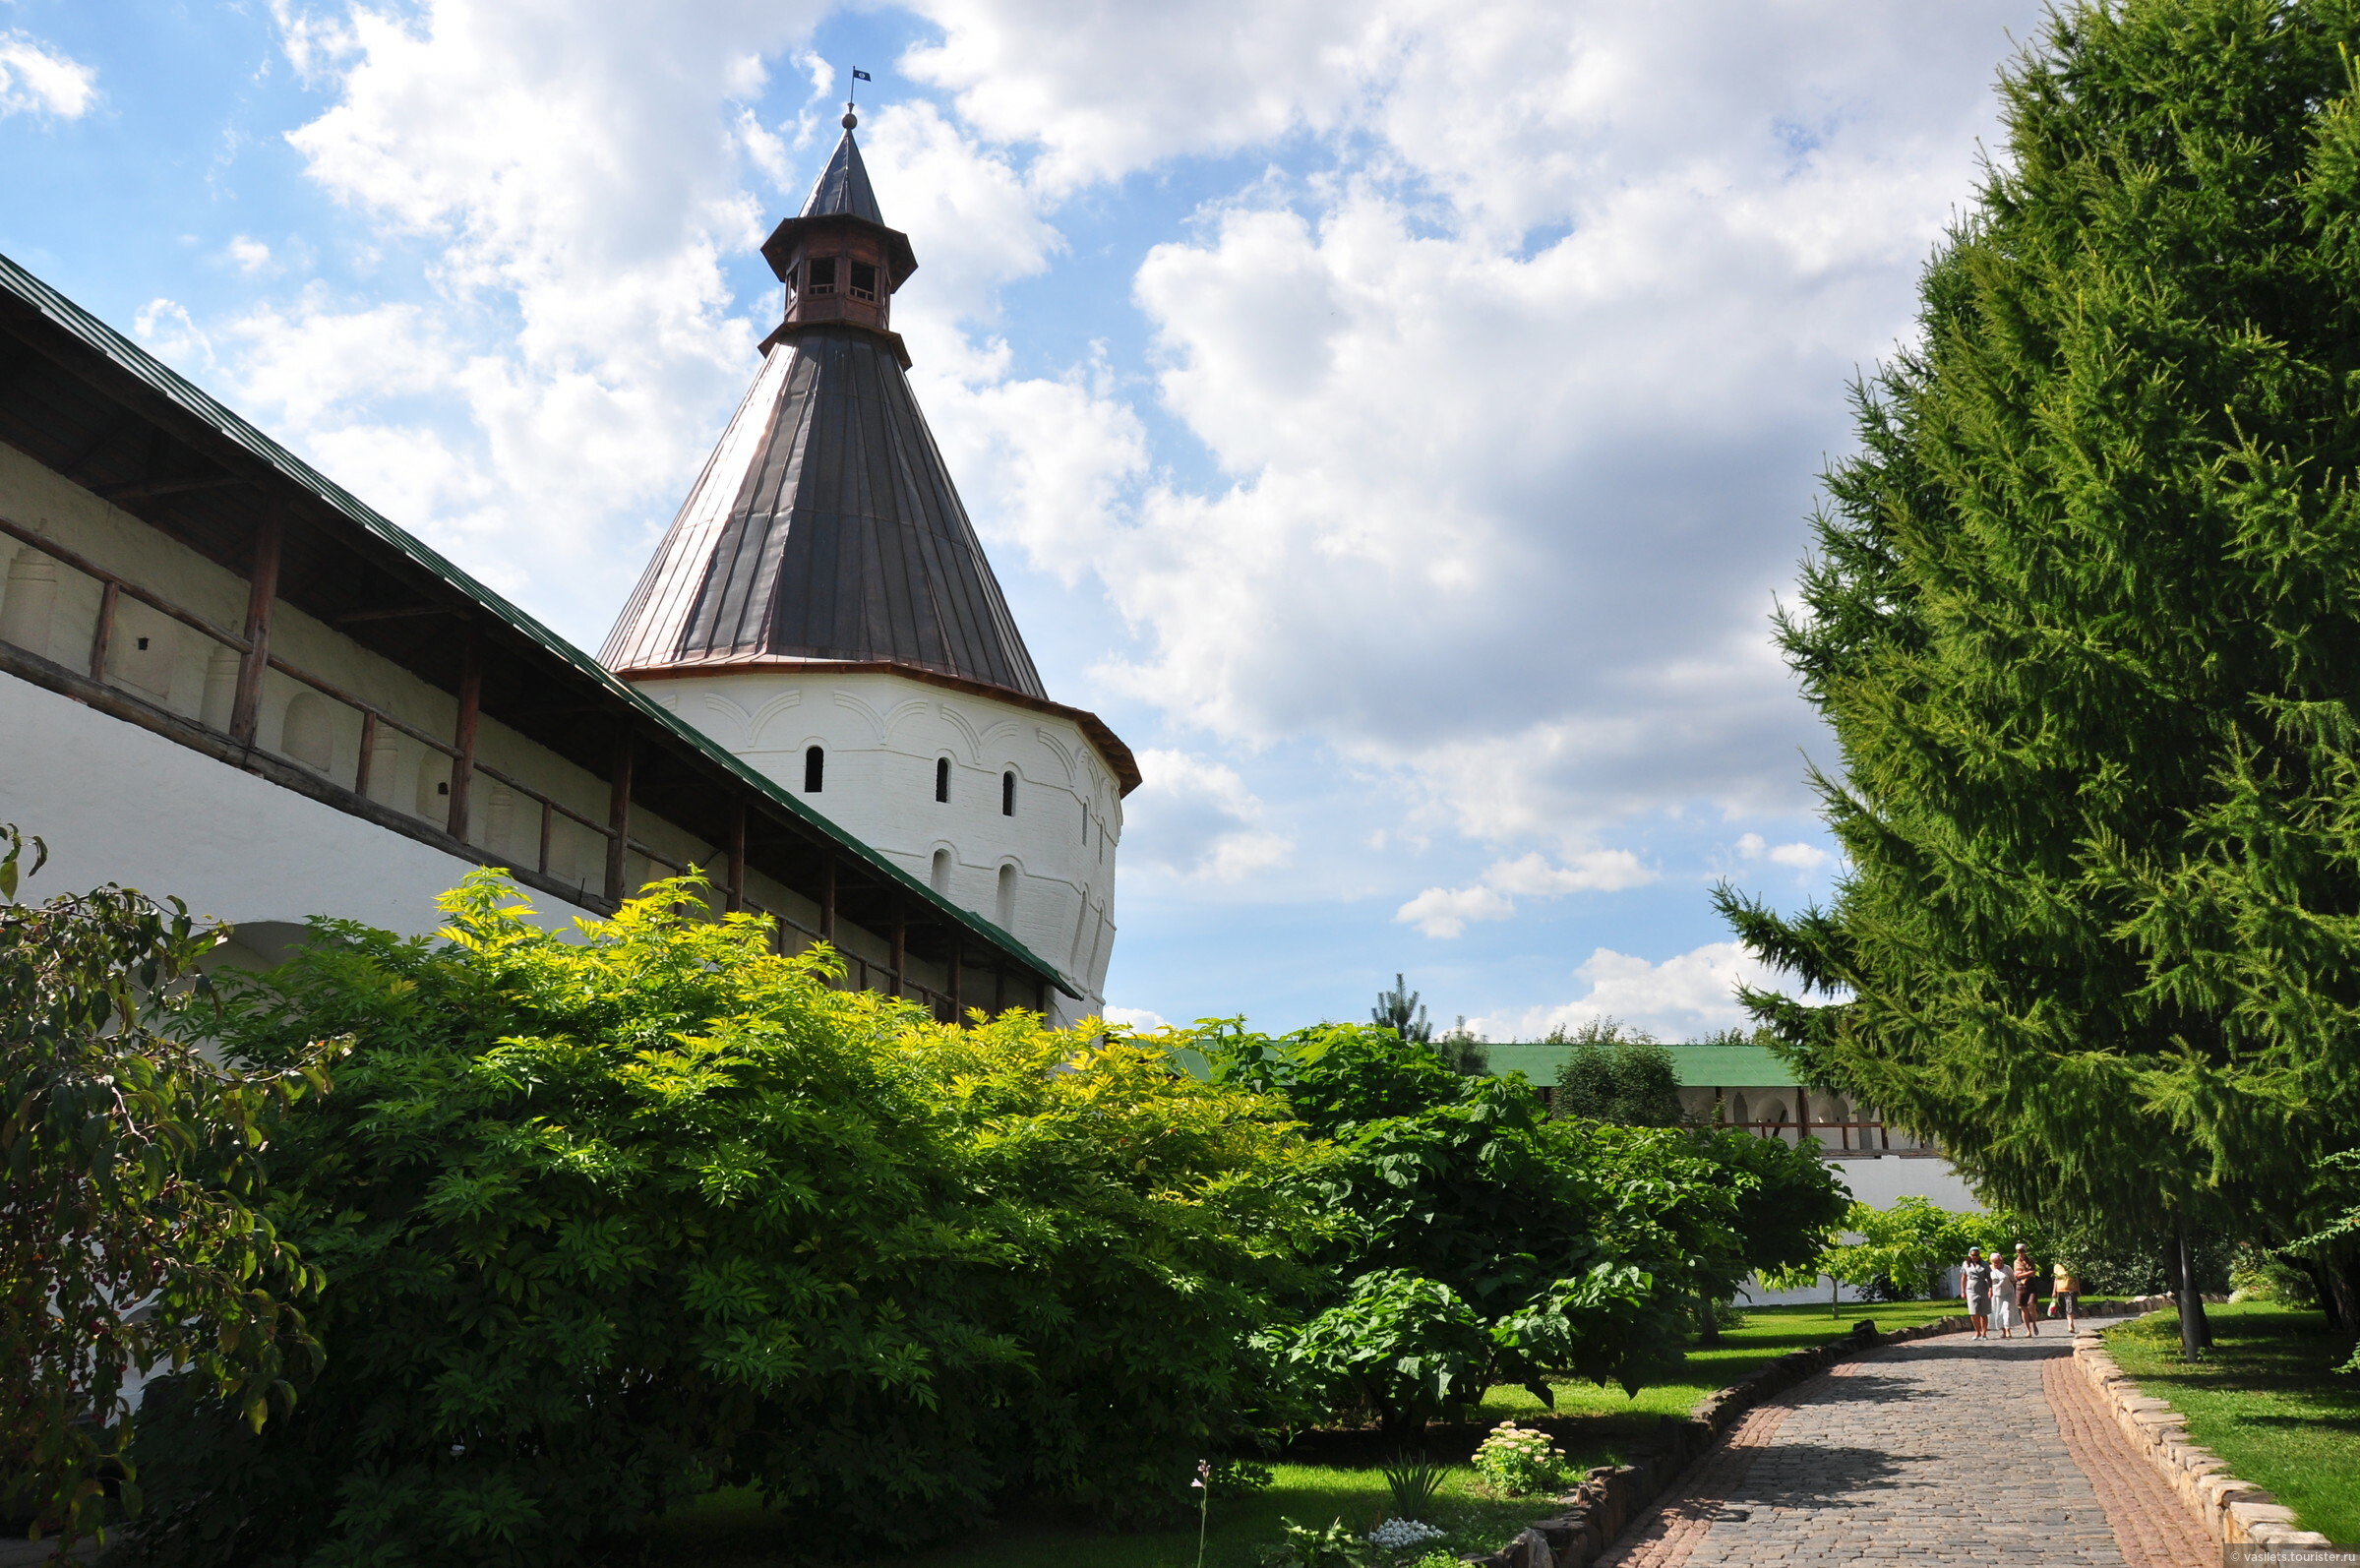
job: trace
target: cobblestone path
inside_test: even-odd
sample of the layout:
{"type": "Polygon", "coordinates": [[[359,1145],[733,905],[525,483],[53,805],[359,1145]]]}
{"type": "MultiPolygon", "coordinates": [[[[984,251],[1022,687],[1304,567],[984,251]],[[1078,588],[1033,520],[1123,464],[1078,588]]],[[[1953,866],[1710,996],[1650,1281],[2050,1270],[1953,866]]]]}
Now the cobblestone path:
{"type": "Polygon", "coordinates": [[[2071,1340],[2057,1334],[2034,1340],[1973,1342],[1963,1335],[1893,1347],[1839,1366],[1750,1413],[1684,1478],[1673,1494],[1600,1561],[1604,1568],[1818,1568],[1822,1565],[1919,1561],[2023,1568],[2213,1568],[2221,1555],[2162,1480],[2148,1470],[2070,1363],[2071,1340]]]}

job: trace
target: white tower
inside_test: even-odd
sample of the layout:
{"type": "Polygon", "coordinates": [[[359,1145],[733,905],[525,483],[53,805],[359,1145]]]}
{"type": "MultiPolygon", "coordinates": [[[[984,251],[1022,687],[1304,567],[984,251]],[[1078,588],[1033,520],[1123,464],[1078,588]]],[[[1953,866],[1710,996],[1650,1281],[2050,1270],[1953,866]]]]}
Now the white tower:
{"type": "Polygon", "coordinates": [[[1084,1000],[1056,999],[1060,1022],[1099,1010],[1114,935],[1113,893],[1123,798],[1140,780],[1131,752],[1097,716],[1049,699],[906,379],[907,350],[889,328],[890,298],[917,265],[906,236],[884,225],[846,116],[844,136],[801,214],[782,222],[761,249],[785,286],[785,319],[762,344],[763,365],[611,633],[600,657],[611,668],[945,896],[997,924],[1074,982],[1084,1000]]]}

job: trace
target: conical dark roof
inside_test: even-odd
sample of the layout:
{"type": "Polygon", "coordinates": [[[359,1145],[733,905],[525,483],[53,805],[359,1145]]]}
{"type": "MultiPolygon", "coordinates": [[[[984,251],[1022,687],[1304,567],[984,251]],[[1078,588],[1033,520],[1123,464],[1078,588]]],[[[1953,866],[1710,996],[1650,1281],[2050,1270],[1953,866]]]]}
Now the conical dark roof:
{"type": "Polygon", "coordinates": [[[810,328],[772,343],[761,372],[615,627],[600,657],[611,668],[625,671],[761,656],[907,663],[1038,698],[1047,694],[888,338],[858,327],[810,328]]]}
{"type": "Polygon", "coordinates": [[[906,236],[885,224],[849,122],[843,135],[800,213],[783,220],[762,245],[762,253],[782,278],[798,236],[828,221],[850,220],[875,227],[885,241],[889,263],[890,287],[898,288],[918,265],[906,236]]]}
{"type": "Polygon", "coordinates": [[[884,227],[884,222],[852,132],[848,127],[800,214],[804,218],[831,215],[850,215],[884,227]]]}

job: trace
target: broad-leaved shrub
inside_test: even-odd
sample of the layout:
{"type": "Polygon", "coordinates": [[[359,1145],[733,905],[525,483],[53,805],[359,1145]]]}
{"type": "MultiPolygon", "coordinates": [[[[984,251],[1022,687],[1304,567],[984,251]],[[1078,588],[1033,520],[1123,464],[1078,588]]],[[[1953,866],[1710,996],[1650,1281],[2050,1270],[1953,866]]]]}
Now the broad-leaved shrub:
{"type": "Polygon", "coordinates": [[[483,874],[448,898],[449,939],[430,943],[330,922],[291,964],[233,988],[222,1041],[232,1058],[268,1067],[328,1037],[350,1042],[334,1093],[281,1118],[273,1218],[330,1280],[313,1325],[328,1361],[291,1416],[253,1434],[200,1390],[162,1390],[150,1431],[163,1508],[144,1542],[151,1556],[198,1563],[556,1564],[716,1482],[758,1485],[807,1552],[918,1540],[961,1527],[1009,1495],[1048,1495],[1120,1519],[1180,1505],[1195,1460],[1234,1441],[1263,1394],[1243,1342],[1303,1289],[1303,1255],[1321,1234],[1305,1175],[1319,1156],[1266,1097],[1175,1074],[1161,1051],[1048,1029],[1025,1013],[967,1028],[938,1025],[913,1004],[832,988],[825,955],[774,956],[764,921],[705,918],[696,882],[672,883],[566,939],[535,929],[500,879],[483,874]]]}

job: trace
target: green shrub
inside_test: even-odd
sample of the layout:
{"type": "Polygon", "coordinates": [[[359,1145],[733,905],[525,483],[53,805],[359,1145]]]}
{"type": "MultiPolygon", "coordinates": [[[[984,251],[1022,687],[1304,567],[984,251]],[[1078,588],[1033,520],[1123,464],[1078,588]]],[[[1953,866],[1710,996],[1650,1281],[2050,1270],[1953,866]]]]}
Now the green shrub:
{"type": "MultiPolygon", "coordinates": [[[[1359,1351],[1348,1351],[1341,1330],[1364,1317],[1347,1301],[1373,1275],[1444,1289],[1491,1338],[1488,1365],[1449,1374],[1478,1393],[1486,1382],[1516,1382],[1550,1400],[1549,1379],[1574,1375],[1637,1388],[1678,1367],[1694,1299],[1744,1273],[1735,1220],[1739,1195],[1759,1178],[1711,1158],[1685,1130],[1548,1119],[1525,1079],[1458,1075],[1427,1046],[1404,1043],[1388,1030],[1331,1024],[1278,1038],[1249,1034],[1234,1022],[1210,1021],[1153,1038],[1153,1044],[1201,1056],[1216,1082],[1281,1098],[1307,1129],[1335,1146],[1303,1175],[1335,1225],[1324,1258],[1332,1273],[1326,1304],[1341,1311],[1290,1364],[1373,1368],[1393,1357],[1394,1325],[1359,1351]]],[[[1413,1406],[1439,1404],[1405,1384],[1380,1401],[1364,1379],[1326,1383],[1340,1415],[1367,1405],[1414,1424],[1413,1406]]],[[[1441,1366],[1422,1347],[1414,1354],[1422,1375],[1441,1366]]],[[[1475,1356],[1473,1337],[1460,1338],[1464,1355],[1475,1356]]]]}
{"type": "Polygon", "coordinates": [[[1557,1076],[1552,1112],[1561,1118],[1579,1117],[1629,1125],[1669,1126],[1683,1122],[1676,1066],[1669,1051],[1644,1030],[1631,1029],[1610,1018],[1591,1021],[1575,1031],[1554,1030],[1545,1041],[1570,1047],[1557,1076]]]}
{"type": "Polygon", "coordinates": [[[1028,1014],[967,1029],[937,1026],[913,1005],[830,988],[824,956],[774,957],[765,921],[702,919],[699,883],[670,883],[570,940],[535,931],[488,874],[448,898],[452,939],[440,946],[333,923],[284,969],[241,984],[222,1036],[233,1057],[269,1066],[321,1037],[352,1040],[335,1095],[283,1119],[277,1220],[332,1279],[315,1325],[329,1361],[291,1418],[241,1436],[217,1402],[166,1389],[145,1440],[181,1463],[175,1498],[144,1541],[151,1556],[190,1562],[555,1564],[717,1481],[760,1487],[804,1543],[910,1542],[962,1527],[1006,1494],[1050,1495],[1121,1519],[1177,1509],[1198,1455],[1234,1443],[1266,1394],[1242,1342],[1304,1287],[1301,1253],[1319,1237],[1304,1175],[1318,1157],[1265,1098],[1174,1075],[1161,1052],[1045,1029],[1028,1014]]]}
{"type": "Polygon", "coordinates": [[[1283,1542],[1265,1558],[1275,1568],[1371,1568],[1372,1549],[1366,1541],[1338,1519],[1318,1530],[1282,1517],[1283,1542]]]}
{"type": "Polygon", "coordinates": [[[121,1451],[133,1425],[129,1388],[154,1367],[178,1368],[251,1427],[287,1410],[297,1376],[316,1352],[297,1306],[319,1278],[256,1209],[269,1111],[325,1085],[330,1047],[292,1052],[283,1072],[250,1075],[220,1069],[184,1038],[208,1018],[209,987],[197,966],[222,934],[134,890],[111,886],[33,904],[15,903],[20,874],[37,873],[46,848],[35,838],[30,872],[20,866],[26,841],[14,825],[0,824],[0,1511],[72,1538],[103,1522],[110,1481],[123,1508],[139,1507],[141,1486],[121,1451]]]}
{"type": "Polygon", "coordinates": [[[1316,1317],[1287,1343],[1286,1358],[1331,1409],[1372,1413],[1389,1433],[1413,1430],[1449,1409],[1474,1403],[1486,1388],[1493,1345],[1483,1321],[1445,1285],[1399,1270],[1377,1270],[1355,1279],[1345,1300],[1316,1317]]]}
{"type": "Polygon", "coordinates": [[[1793,1269],[1769,1273],[1765,1281],[1774,1288],[1809,1286],[1823,1274],[1859,1288],[1875,1288],[1878,1299],[1910,1300],[1934,1296],[1945,1288],[1948,1269],[1963,1260],[1970,1246],[1996,1246],[1993,1217],[1975,1212],[1943,1210],[1921,1195],[1904,1195],[1886,1210],[1852,1202],[1842,1223],[1845,1231],[1860,1237],[1859,1241],[1831,1243],[1821,1255],[1793,1269]]]}

